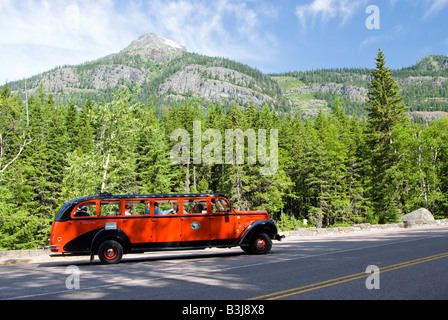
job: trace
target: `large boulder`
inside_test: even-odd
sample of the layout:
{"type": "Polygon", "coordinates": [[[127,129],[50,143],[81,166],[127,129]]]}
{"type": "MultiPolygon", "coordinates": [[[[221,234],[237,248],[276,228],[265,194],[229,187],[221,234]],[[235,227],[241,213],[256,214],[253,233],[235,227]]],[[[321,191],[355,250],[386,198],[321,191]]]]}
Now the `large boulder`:
{"type": "Polygon", "coordinates": [[[431,212],[425,208],[421,208],[414,211],[403,216],[403,217],[399,220],[406,223],[407,222],[411,222],[430,223],[434,222],[435,220],[431,212]]]}

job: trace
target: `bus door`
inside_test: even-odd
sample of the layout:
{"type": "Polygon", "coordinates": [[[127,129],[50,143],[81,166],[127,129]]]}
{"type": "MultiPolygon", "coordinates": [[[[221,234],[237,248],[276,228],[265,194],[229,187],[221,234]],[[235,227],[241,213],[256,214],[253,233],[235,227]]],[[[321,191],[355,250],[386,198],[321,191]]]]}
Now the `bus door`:
{"type": "Polygon", "coordinates": [[[181,219],[182,227],[182,238],[183,246],[187,247],[191,245],[199,246],[203,245],[207,247],[210,243],[210,216],[208,215],[207,204],[207,199],[184,199],[182,208],[183,212],[181,219]]]}
{"type": "Polygon", "coordinates": [[[181,222],[178,207],[179,207],[177,199],[158,199],[151,201],[151,214],[153,225],[153,241],[155,246],[180,246],[181,238],[181,222]]]}
{"type": "Polygon", "coordinates": [[[232,240],[237,239],[241,231],[237,222],[239,217],[234,215],[232,212],[228,201],[224,199],[220,198],[211,198],[211,212],[210,227],[211,237],[212,243],[221,244],[232,243],[232,240]]]}

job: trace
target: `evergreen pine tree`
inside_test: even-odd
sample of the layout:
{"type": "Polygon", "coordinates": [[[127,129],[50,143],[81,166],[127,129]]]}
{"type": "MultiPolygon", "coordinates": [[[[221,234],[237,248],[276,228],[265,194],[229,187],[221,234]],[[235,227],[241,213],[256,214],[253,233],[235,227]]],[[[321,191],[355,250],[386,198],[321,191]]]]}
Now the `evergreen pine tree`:
{"type": "Polygon", "coordinates": [[[369,117],[368,122],[371,138],[378,143],[391,143],[390,138],[392,129],[394,125],[407,123],[408,119],[405,113],[407,106],[402,102],[403,98],[399,91],[398,85],[393,77],[391,69],[386,67],[385,57],[380,48],[376,60],[376,67],[371,74],[371,81],[369,84],[370,90],[368,96],[368,102],[370,105],[366,107],[369,117]]]}
{"type": "Polygon", "coordinates": [[[16,184],[15,202],[20,204],[21,211],[27,214],[28,218],[22,222],[27,224],[20,232],[20,245],[25,248],[44,243],[49,228],[49,224],[59,206],[60,187],[63,177],[65,157],[65,139],[62,108],[55,108],[53,96],[46,96],[43,85],[40,85],[37,91],[37,96],[32,96],[29,101],[30,120],[29,130],[33,143],[24,149],[23,156],[18,163],[18,172],[21,183],[16,184]]]}
{"type": "Polygon", "coordinates": [[[84,105],[78,118],[76,124],[78,136],[76,138],[76,143],[75,147],[81,152],[87,154],[94,150],[94,145],[92,121],[91,116],[92,118],[93,101],[89,98],[85,105],[84,105]]]}
{"type": "Polygon", "coordinates": [[[157,120],[154,113],[152,100],[145,109],[139,111],[138,118],[138,131],[136,137],[136,172],[137,188],[139,193],[168,193],[173,191],[173,180],[175,176],[175,166],[171,163],[170,156],[170,152],[165,136],[165,132],[157,120]]]}
{"type": "Polygon", "coordinates": [[[65,122],[66,130],[69,144],[68,147],[68,151],[72,151],[76,149],[79,135],[78,118],[78,112],[75,103],[72,101],[70,101],[67,108],[65,122]]]}
{"type": "Polygon", "coordinates": [[[371,178],[371,183],[370,196],[374,206],[374,210],[378,221],[382,223],[389,222],[394,222],[397,218],[399,212],[396,193],[396,188],[391,177],[391,168],[396,164],[396,160],[392,145],[393,144],[392,133],[393,127],[397,125],[403,125],[409,120],[405,113],[407,108],[399,91],[398,85],[392,75],[391,69],[386,67],[385,57],[380,48],[376,60],[376,67],[371,74],[370,90],[368,96],[368,100],[369,106],[365,107],[368,112],[367,138],[368,156],[369,174],[371,178]]]}

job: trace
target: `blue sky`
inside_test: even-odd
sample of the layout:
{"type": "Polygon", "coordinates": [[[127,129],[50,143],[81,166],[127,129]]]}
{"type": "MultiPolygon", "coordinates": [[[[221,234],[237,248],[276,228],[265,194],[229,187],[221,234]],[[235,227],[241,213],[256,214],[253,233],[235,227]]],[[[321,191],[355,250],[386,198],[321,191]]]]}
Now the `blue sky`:
{"type": "Polygon", "coordinates": [[[168,39],[180,42],[190,51],[207,55],[225,57],[250,65],[266,73],[277,73],[298,70],[339,67],[374,67],[374,59],[380,45],[386,56],[388,66],[394,68],[410,66],[424,56],[436,54],[448,55],[448,0],[279,0],[275,1],[259,0],[99,0],[0,0],[0,84],[36,74],[60,65],[80,63],[93,60],[119,51],[141,35],[152,32],[168,39]],[[373,12],[365,10],[373,4],[377,7],[379,29],[367,29],[366,22],[373,12]]]}

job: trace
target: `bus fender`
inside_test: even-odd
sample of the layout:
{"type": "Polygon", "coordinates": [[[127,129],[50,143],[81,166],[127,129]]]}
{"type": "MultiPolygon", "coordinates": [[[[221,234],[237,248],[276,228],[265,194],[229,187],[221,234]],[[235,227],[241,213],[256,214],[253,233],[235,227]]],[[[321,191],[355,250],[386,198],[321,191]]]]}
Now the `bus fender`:
{"type": "Polygon", "coordinates": [[[93,260],[93,256],[96,254],[99,247],[103,241],[108,240],[115,240],[121,243],[125,252],[127,252],[128,247],[129,249],[130,242],[127,235],[121,230],[117,228],[113,229],[111,229],[106,226],[106,227],[100,230],[95,236],[92,241],[91,247],[91,261],[93,260]]]}
{"type": "Polygon", "coordinates": [[[262,220],[256,221],[252,224],[246,228],[246,232],[242,234],[242,235],[238,241],[238,245],[248,245],[252,237],[260,233],[266,233],[272,239],[276,239],[277,237],[277,228],[273,219],[269,220],[262,220]]]}

